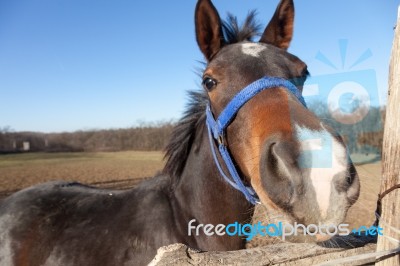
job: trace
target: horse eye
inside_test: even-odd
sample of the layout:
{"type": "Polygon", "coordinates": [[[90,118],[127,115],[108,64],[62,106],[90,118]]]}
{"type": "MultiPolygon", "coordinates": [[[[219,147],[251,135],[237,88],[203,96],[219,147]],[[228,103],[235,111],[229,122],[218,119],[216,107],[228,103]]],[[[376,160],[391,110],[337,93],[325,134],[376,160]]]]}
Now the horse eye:
{"type": "Polygon", "coordinates": [[[209,91],[213,89],[213,86],[214,88],[217,84],[217,81],[209,77],[208,77],[204,78],[204,79],[202,83],[205,88],[209,91]]]}

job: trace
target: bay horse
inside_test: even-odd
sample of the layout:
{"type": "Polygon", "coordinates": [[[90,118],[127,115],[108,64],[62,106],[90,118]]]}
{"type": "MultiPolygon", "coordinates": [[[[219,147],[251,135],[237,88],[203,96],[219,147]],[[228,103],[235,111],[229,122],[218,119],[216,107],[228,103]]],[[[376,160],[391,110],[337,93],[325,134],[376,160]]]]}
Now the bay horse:
{"type": "MultiPolygon", "coordinates": [[[[219,224],[244,223],[250,221],[256,204],[261,204],[285,213],[287,221],[305,224],[340,224],[345,217],[348,209],[357,199],[359,192],[359,179],[340,137],[306,108],[301,93],[303,84],[308,75],[306,64],[287,51],[292,38],[294,15],[293,0],[282,0],[258,42],[252,42],[258,31],[252,12],[240,28],[233,17],[223,23],[210,0],[198,0],[195,12],[195,23],[197,43],[207,62],[203,75],[203,92],[191,92],[191,101],[182,119],[177,123],[166,151],[166,166],[160,174],[133,189],[121,191],[93,188],[78,183],[54,182],[37,185],[17,192],[0,202],[0,265],[144,265],[151,261],[159,247],[174,243],[183,243],[199,250],[218,251],[236,250],[246,247],[242,236],[188,234],[188,223],[195,218],[196,224],[219,224]],[[327,148],[327,153],[306,152],[327,148]],[[330,163],[321,166],[321,161],[330,163]]],[[[325,240],[324,236],[316,235],[316,241],[325,240]]]]}

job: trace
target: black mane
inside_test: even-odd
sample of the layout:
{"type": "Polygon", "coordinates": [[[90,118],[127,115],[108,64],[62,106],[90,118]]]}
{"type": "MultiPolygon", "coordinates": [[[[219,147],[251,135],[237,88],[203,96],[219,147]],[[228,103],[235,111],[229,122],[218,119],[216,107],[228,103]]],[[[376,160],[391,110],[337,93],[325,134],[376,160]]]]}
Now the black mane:
{"type": "Polygon", "coordinates": [[[223,34],[225,43],[229,44],[238,43],[244,41],[253,41],[253,38],[260,35],[261,26],[256,20],[256,11],[254,10],[249,12],[243,24],[240,27],[237,20],[237,17],[229,13],[228,14],[226,21],[223,21],[222,26],[223,34]]]}
{"type": "MultiPolygon", "coordinates": [[[[170,141],[166,148],[166,152],[165,156],[166,162],[163,172],[173,178],[177,178],[181,175],[193,143],[195,139],[196,132],[199,132],[200,127],[205,126],[205,110],[209,100],[207,94],[203,91],[189,91],[189,102],[183,116],[176,125],[172,133],[170,141]]],[[[239,26],[237,18],[231,14],[228,14],[227,20],[222,23],[223,34],[226,44],[238,43],[244,41],[251,41],[254,37],[259,35],[260,27],[255,18],[256,12],[251,10],[248,14],[243,24],[239,26]]]]}

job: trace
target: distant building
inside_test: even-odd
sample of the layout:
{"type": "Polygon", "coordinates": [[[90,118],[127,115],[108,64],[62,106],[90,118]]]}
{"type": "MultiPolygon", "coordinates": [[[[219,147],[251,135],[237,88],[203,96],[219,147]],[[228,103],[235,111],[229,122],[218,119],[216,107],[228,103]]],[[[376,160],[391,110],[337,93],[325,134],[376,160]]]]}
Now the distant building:
{"type": "Polygon", "coordinates": [[[22,146],[22,150],[25,151],[29,151],[30,149],[30,142],[29,141],[25,141],[21,144],[24,144],[22,146]]]}

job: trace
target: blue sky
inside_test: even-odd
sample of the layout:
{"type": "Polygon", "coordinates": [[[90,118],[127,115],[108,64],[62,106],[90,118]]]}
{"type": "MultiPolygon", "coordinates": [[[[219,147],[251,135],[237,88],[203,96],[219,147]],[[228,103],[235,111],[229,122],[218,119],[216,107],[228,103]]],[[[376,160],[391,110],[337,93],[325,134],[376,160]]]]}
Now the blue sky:
{"type": "MultiPolygon", "coordinates": [[[[9,126],[16,131],[30,131],[53,132],[111,128],[123,128],[136,125],[141,122],[176,120],[180,117],[186,102],[186,91],[197,88],[200,81],[195,73],[197,61],[203,59],[195,41],[193,19],[196,0],[175,1],[149,0],[145,1],[63,0],[20,1],[4,0],[0,2],[0,127],[9,126]]],[[[306,62],[312,75],[316,76],[369,69],[375,72],[381,102],[385,102],[389,59],[397,13],[398,0],[340,0],[334,1],[305,0],[296,2],[295,34],[289,51],[306,62]],[[343,65],[339,47],[339,40],[347,41],[347,51],[343,65]],[[369,48],[371,57],[356,66],[349,68],[369,48]],[[331,67],[316,58],[317,53],[323,54],[336,68],[331,67]]],[[[258,9],[258,21],[266,25],[278,4],[277,0],[230,1],[224,0],[213,0],[223,19],[228,11],[243,19],[249,10],[258,9]]]]}

